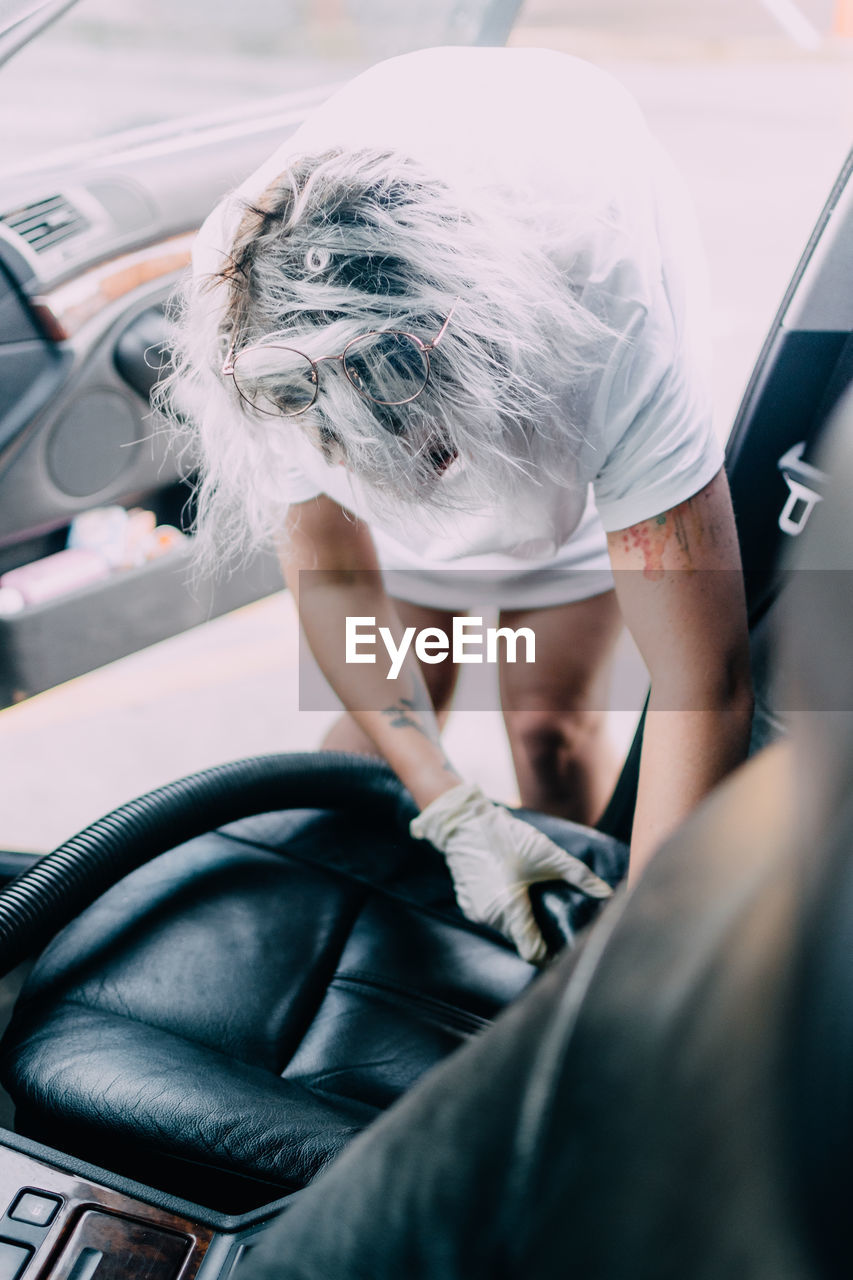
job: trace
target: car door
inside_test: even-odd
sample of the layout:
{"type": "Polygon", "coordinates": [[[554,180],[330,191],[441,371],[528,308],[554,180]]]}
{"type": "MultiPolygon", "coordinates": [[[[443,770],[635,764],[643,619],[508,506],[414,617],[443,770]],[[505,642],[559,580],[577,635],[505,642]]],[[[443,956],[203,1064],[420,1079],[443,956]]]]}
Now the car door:
{"type": "MultiPolygon", "coordinates": [[[[282,582],[272,555],[261,556],[214,581],[189,585],[190,545],[182,536],[192,520],[192,467],[173,453],[149,416],[149,394],[166,356],[164,304],[189,259],[194,233],[217,199],[272,151],[340,78],[379,56],[431,43],[503,43],[521,0],[443,0],[421,15],[372,0],[347,21],[355,52],[343,62],[313,51],[300,68],[301,88],[190,117],[185,115],[62,149],[47,160],[18,162],[4,175],[0,205],[0,706],[8,705],[279,588],[282,582]],[[143,533],[144,550],[116,552],[110,522],[126,531],[128,510],[143,533]],[[81,525],[80,514],[105,508],[101,515],[81,525]],[[83,545],[68,551],[69,528],[83,545]],[[104,545],[89,546],[93,528],[104,545]]],[[[71,7],[67,0],[39,3],[17,1],[0,8],[0,59],[37,34],[39,27],[71,7]]],[[[305,7],[252,0],[227,20],[262,37],[263,22],[292,23],[294,40],[317,36],[306,28],[305,7]]],[[[334,23],[346,8],[328,0],[311,8],[334,23]]],[[[208,15],[189,6],[197,22],[208,15]]],[[[122,87],[110,82],[113,99],[122,87]]]]}
{"type": "MultiPolygon", "coordinates": [[[[841,398],[853,385],[853,156],[851,152],[830,192],[768,332],[739,407],[727,445],[726,462],[745,575],[756,702],[750,751],[754,752],[785,732],[785,718],[774,676],[777,627],[786,575],[785,560],[793,542],[802,534],[822,496],[825,478],[815,462],[823,432],[841,398]]],[[[604,832],[629,840],[636,795],[643,726],[642,718],[614,794],[598,825],[604,832]]]]}

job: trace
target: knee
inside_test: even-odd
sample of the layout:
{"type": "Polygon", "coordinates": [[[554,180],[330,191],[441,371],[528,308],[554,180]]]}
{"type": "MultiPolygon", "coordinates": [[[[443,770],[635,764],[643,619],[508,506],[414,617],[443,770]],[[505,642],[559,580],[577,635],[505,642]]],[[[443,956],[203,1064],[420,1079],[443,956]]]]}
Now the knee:
{"type": "Polygon", "coordinates": [[[536,770],[545,769],[558,763],[563,765],[584,759],[598,746],[604,733],[605,723],[604,712],[596,710],[557,711],[548,707],[509,712],[506,716],[507,729],[517,749],[521,750],[531,766],[536,770]]]}

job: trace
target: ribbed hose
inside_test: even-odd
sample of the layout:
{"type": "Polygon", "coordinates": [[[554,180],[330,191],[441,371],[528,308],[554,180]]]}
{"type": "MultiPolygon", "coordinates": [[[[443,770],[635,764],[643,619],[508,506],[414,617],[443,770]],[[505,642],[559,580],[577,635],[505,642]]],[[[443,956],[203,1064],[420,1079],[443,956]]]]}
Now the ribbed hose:
{"type": "Polygon", "coordinates": [[[37,950],[113,884],[154,857],[186,841],[239,818],[284,809],[352,809],[388,817],[403,831],[417,810],[409,794],[384,762],[340,753],[321,752],[259,756],[215,767],[162,786],[120,807],[80,832],[0,891],[0,977],[37,950]]]}

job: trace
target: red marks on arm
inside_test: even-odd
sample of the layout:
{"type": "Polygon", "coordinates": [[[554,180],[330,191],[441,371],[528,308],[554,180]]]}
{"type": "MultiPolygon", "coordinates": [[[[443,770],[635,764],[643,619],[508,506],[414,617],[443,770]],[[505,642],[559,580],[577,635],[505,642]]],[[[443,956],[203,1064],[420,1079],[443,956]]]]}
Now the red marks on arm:
{"type": "Polygon", "coordinates": [[[668,515],[661,514],[622,531],[617,536],[621,541],[621,548],[625,558],[635,563],[641,557],[644,576],[657,581],[664,573],[664,557],[667,544],[676,531],[675,510],[668,515]]]}

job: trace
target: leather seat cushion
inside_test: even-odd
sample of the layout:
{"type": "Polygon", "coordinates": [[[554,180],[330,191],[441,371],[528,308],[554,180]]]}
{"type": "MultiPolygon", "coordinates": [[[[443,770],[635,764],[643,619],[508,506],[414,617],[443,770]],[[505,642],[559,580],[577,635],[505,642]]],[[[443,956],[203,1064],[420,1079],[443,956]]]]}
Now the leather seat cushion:
{"type": "MultiPolygon", "coordinates": [[[[531,982],[536,973],[495,932],[468,922],[457,908],[443,860],[432,848],[369,820],[328,813],[290,811],[243,820],[159,856],[112,888],[57,937],[36,963],[3,1043],[2,1074],[16,1105],[19,1131],[107,1167],[197,1199],[202,1181],[208,1198],[235,1209],[234,1188],[242,1176],[286,1190],[303,1186],[358,1132],[441,1059],[484,1027],[531,982]],[[193,1166],[193,1191],[187,1189],[187,1161],[193,1166]]],[[[623,847],[584,829],[540,818],[549,831],[603,849],[617,867],[623,847]]]]}

